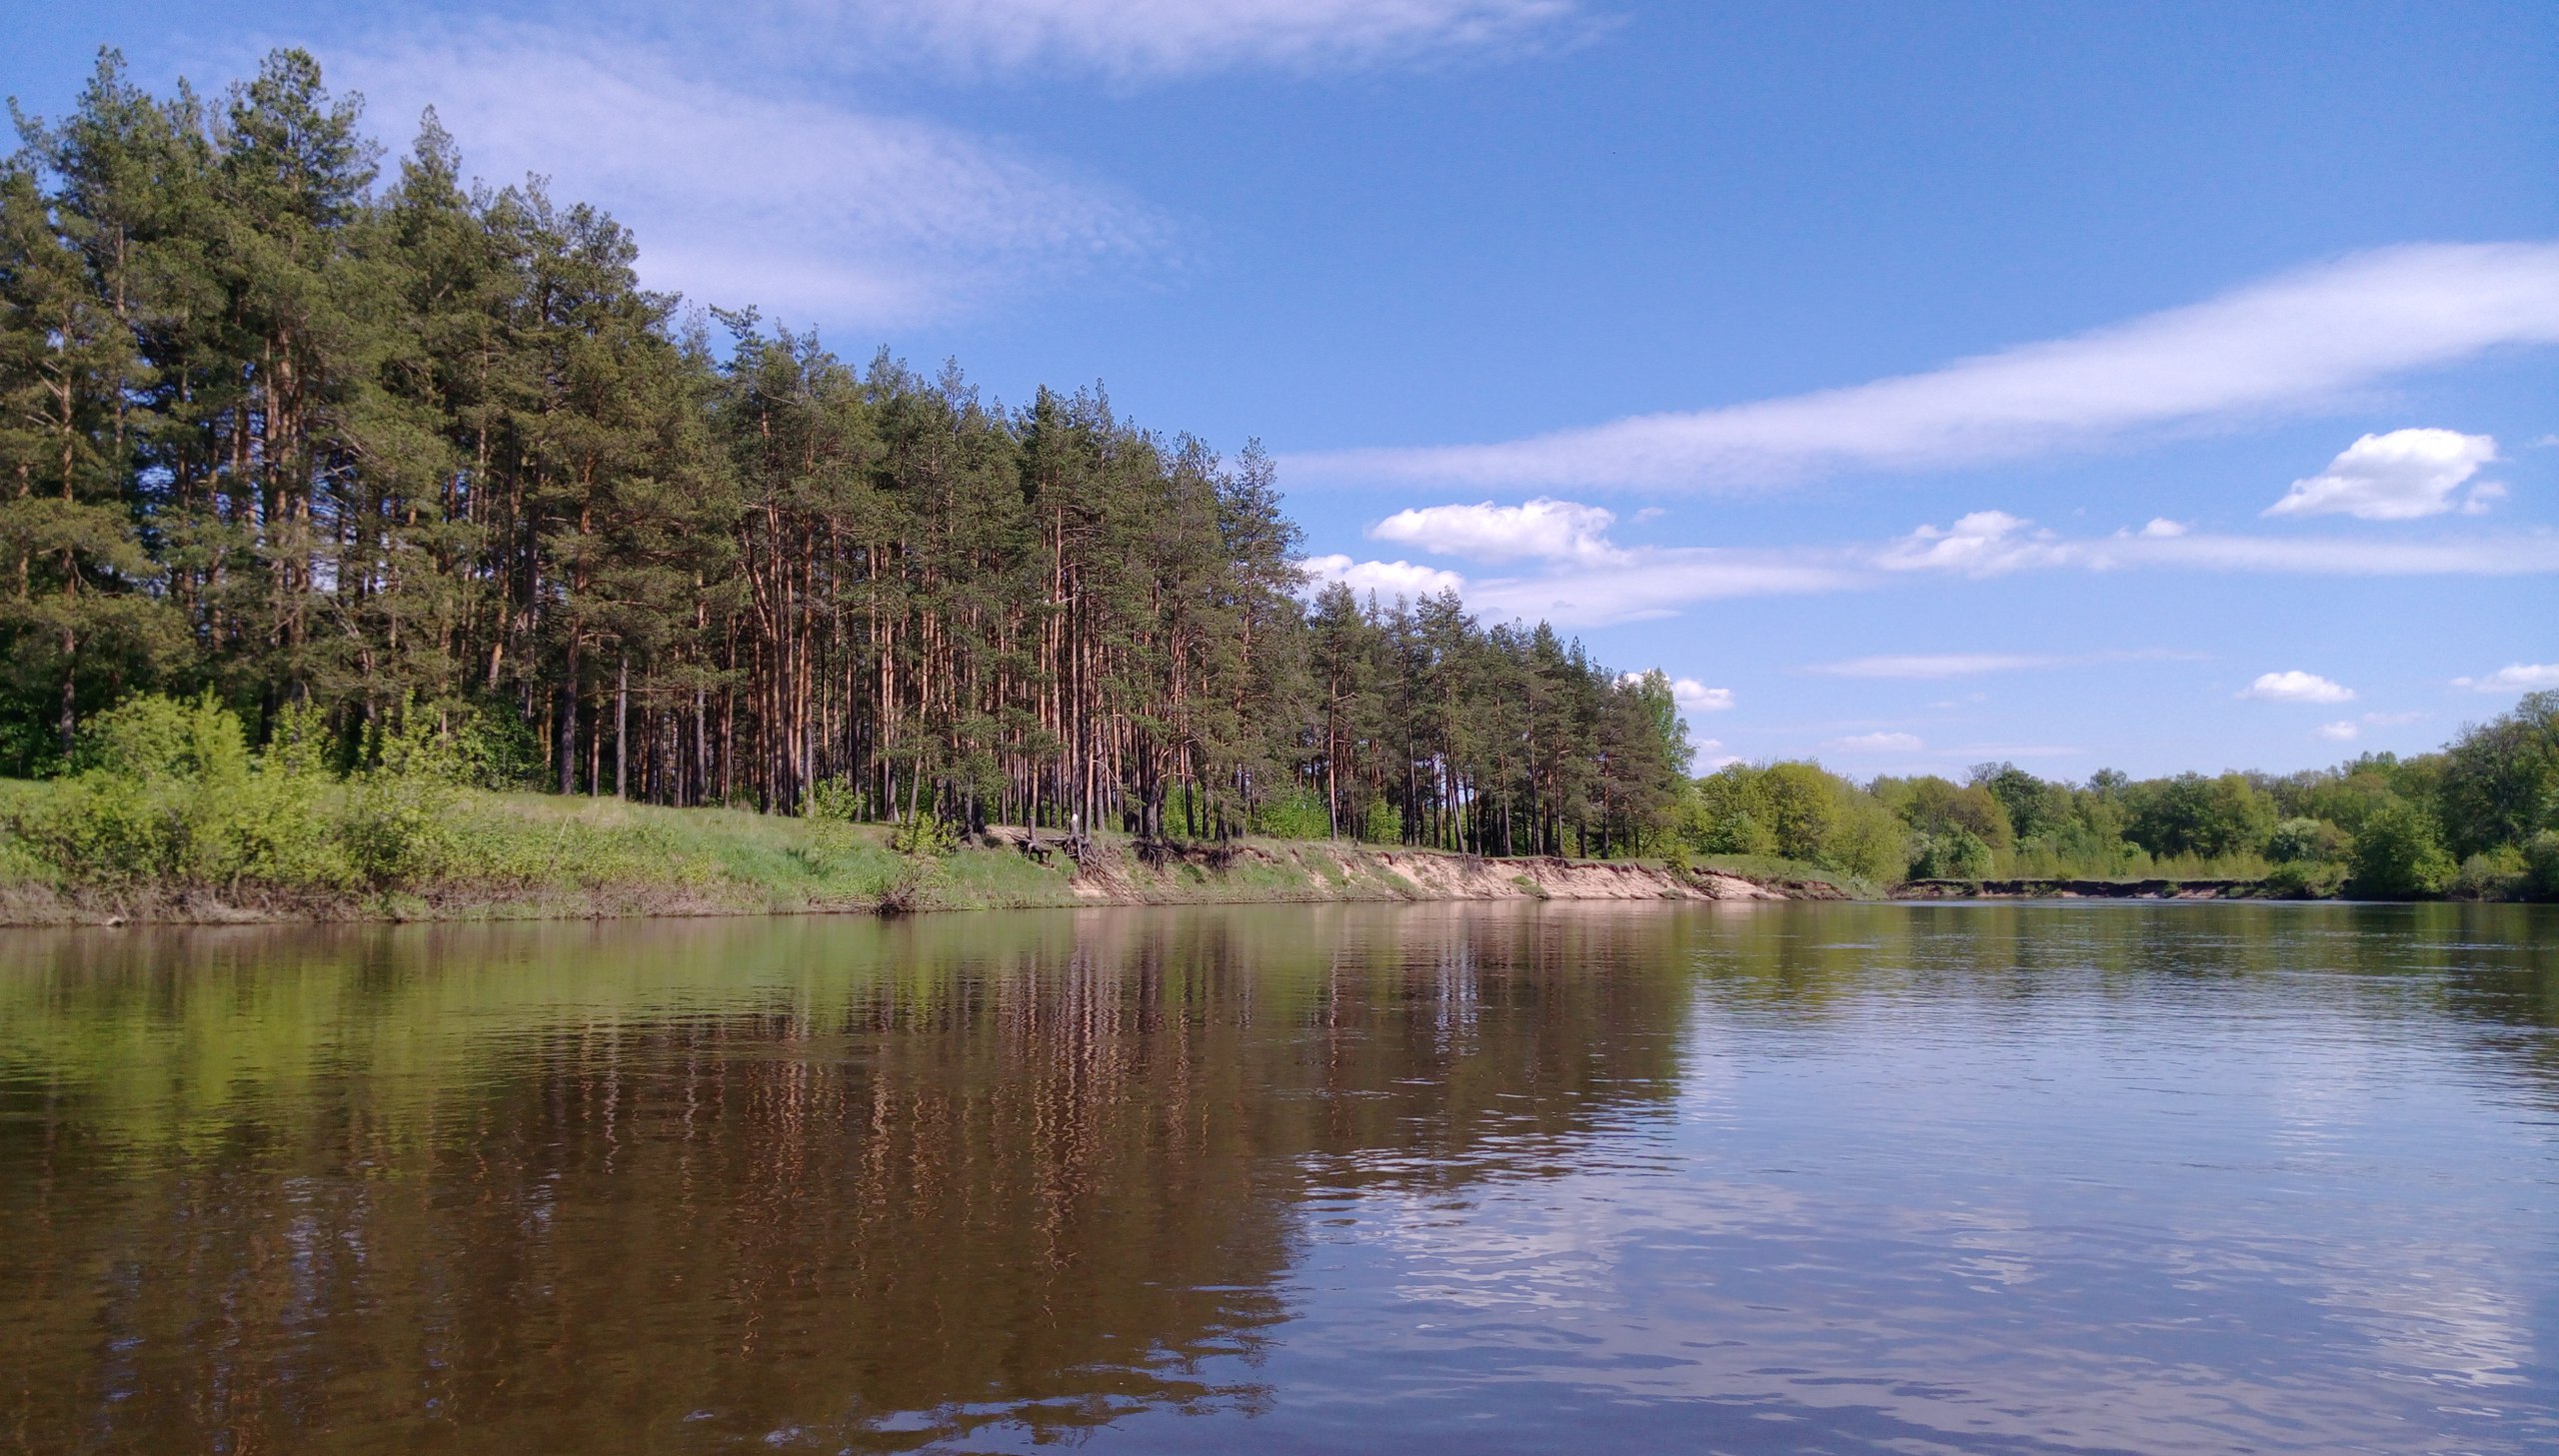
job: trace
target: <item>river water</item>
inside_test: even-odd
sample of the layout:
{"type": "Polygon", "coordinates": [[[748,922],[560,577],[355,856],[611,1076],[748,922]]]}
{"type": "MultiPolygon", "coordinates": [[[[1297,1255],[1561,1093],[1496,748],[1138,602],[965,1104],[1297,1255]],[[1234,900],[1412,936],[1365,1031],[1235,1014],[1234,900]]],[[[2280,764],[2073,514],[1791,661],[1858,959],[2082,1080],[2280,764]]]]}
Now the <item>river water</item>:
{"type": "Polygon", "coordinates": [[[2522,907],[2193,904],[1599,905],[1222,908],[494,926],[0,932],[0,1450],[202,1452],[1105,1451],[2550,1452],[2559,1449],[2559,913],[2522,907]]]}

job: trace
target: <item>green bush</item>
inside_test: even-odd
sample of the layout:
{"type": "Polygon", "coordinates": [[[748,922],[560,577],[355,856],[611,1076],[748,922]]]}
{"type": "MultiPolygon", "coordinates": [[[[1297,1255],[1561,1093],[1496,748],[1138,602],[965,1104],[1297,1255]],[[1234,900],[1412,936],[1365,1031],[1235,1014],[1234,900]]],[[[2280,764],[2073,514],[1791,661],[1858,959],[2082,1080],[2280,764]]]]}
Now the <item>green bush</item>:
{"type": "Polygon", "coordinates": [[[841,775],[817,781],[808,789],[803,806],[803,816],[811,819],[832,822],[861,822],[867,818],[868,796],[863,788],[841,775]]]}
{"type": "Polygon", "coordinates": [[[1991,874],[1994,861],[1992,847],[1968,829],[1951,826],[1941,831],[1920,835],[1909,864],[1908,878],[1979,879],[1991,874]]]}
{"type": "Polygon", "coordinates": [[[2291,817],[2277,823],[2267,838],[2264,856],[2274,864],[2343,860],[2349,836],[2336,825],[2311,817],[2291,817]]]}
{"type": "Polygon", "coordinates": [[[1260,806],[1255,815],[1255,826],[1259,832],[1276,837],[1294,839],[1317,839],[1327,837],[1331,829],[1323,797],[1310,792],[1293,792],[1276,798],[1260,806]]]}
{"type": "Polygon", "coordinates": [[[2525,887],[2528,894],[2537,899],[2559,899],[2559,830],[2546,829],[2537,832],[2525,844],[2522,855],[2525,863],[2525,887]]]}
{"type": "Polygon", "coordinates": [[[2510,846],[2500,846],[2494,849],[2466,856],[2451,877],[2445,892],[2456,898],[2479,900],[2511,900],[2525,898],[2529,892],[2529,876],[2524,853],[2510,846]]]}
{"type": "Polygon", "coordinates": [[[456,861],[455,805],[466,766],[453,741],[438,733],[425,713],[412,711],[398,730],[371,733],[373,767],[352,776],[333,828],[358,881],[378,889],[423,881],[446,872],[456,861]]]}
{"type": "Polygon", "coordinates": [[[72,774],[51,794],[11,812],[8,828],[30,857],[69,881],[115,885],[150,883],[182,888],[235,888],[244,883],[327,886],[345,883],[351,871],[329,835],[314,831],[329,779],[310,740],[323,736],[308,714],[288,714],[279,728],[288,745],[282,753],[251,754],[238,718],[207,695],[187,703],[156,696],[137,697],[91,720],[74,748],[72,774]]]}
{"type": "Polygon", "coordinates": [[[2453,877],[2455,866],[2438,842],[2432,818],[2415,805],[2397,799],[2372,811],[2355,835],[2351,853],[2349,887],[2358,896],[2376,898],[2410,898],[2439,894],[2453,877]]]}
{"type": "Polygon", "coordinates": [[[959,831],[953,824],[932,811],[913,814],[892,833],[890,845],[896,852],[913,857],[939,859],[957,851],[960,841],[959,831]]]}
{"type": "Polygon", "coordinates": [[[2332,898],[2342,890],[2346,875],[2346,866],[2335,861],[2315,859],[2297,859],[2276,864],[2263,878],[2262,885],[2267,893],[2290,898],[2332,898]]]}
{"type": "Polygon", "coordinates": [[[456,861],[455,786],[463,770],[450,739],[438,733],[425,713],[410,713],[400,730],[368,732],[363,755],[374,763],[342,784],[329,770],[332,737],[319,711],[297,706],[279,715],[268,746],[252,752],[237,716],[207,695],[189,702],[140,695],[91,720],[75,745],[70,776],[9,810],[4,821],[15,854],[65,883],[192,890],[393,888],[435,876],[456,861]]]}
{"type": "Polygon", "coordinates": [[[1402,817],[1400,809],[1393,803],[1381,796],[1371,802],[1361,817],[1358,834],[1359,839],[1367,843],[1388,844],[1400,842],[1402,834],[1402,817]]]}

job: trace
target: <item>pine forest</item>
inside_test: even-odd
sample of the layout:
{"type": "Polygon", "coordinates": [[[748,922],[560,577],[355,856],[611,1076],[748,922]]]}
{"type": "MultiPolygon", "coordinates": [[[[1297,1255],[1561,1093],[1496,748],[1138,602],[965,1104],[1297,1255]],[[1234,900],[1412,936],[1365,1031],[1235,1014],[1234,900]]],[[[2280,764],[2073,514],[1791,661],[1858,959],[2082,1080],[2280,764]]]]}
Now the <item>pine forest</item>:
{"type": "Polygon", "coordinates": [[[84,721],[138,692],[216,699],[265,739],[285,713],[319,714],[343,769],[421,716],[469,742],[484,781],[682,805],[724,803],[884,820],[1091,826],[1199,838],[1265,825],[1489,852],[1610,852],[1660,822],[1684,781],[1685,741],[1659,675],[1619,677],[1544,627],[1478,625],[1453,596],[1382,604],[1334,587],[1309,600],[1269,458],[1143,428],[1117,415],[1099,386],[999,407],[950,367],[926,376],[884,352],[858,367],[751,311],[696,310],[639,286],[633,235],[596,208],[476,181],[430,111],[406,154],[386,166],[352,98],[333,97],[308,54],[282,50],[219,98],[145,95],[109,52],[69,116],[17,119],[23,145],[0,173],[0,456],[7,563],[0,772],[43,773],[67,761],[84,721]]]}

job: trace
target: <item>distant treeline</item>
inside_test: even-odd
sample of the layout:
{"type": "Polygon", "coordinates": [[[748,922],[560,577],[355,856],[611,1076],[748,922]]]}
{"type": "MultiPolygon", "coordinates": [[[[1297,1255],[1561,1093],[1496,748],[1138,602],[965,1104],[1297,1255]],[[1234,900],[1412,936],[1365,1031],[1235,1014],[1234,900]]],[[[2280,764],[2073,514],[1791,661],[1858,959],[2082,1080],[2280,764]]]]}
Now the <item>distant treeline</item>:
{"type": "Polygon", "coordinates": [[[1884,882],[1905,878],[2263,876],[2291,892],[2400,898],[2448,893],[2481,898],[2559,897],[2559,691],[2528,695],[2509,713],[2463,730],[2444,750],[2411,757],[2371,753],[2335,767],[2283,775],[2231,772],[2136,780],[2107,769],[2078,784],[2048,781],[2006,762],[1977,764],[1960,784],[1939,776],[1879,777],[1861,786],[1809,762],[1732,765],[1696,781],[1674,813],[1680,847],[1704,853],[1774,855],[1884,882]]]}
{"type": "Polygon", "coordinates": [[[604,213],[523,187],[474,187],[432,112],[385,184],[352,100],[331,97],[309,56],[284,50],[219,100],[145,95],[109,53],[68,118],[21,122],[22,148],[0,168],[0,542],[9,575],[0,623],[0,772],[43,775],[73,763],[81,723],[134,694],[213,695],[264,744],[287,723],[326,734],[340,771],[362,769],[424,714],[489,784],[873,818],[1031,821],[1205,836],[1262,824],[1495,851],[1623,848],[1658,830],[1681,782],[1683,745],[1663,683],[1611,674],[1544,629],[1478,626],[1451,597],[1387,608],[1333,591],[1307,610],[1269,460],[1135,428],[1093,390],[997,409],[950,370],[926,379],[883,354],[859,369],[747,312],[691,317],[636,282],[633,237],[604,213]]]}

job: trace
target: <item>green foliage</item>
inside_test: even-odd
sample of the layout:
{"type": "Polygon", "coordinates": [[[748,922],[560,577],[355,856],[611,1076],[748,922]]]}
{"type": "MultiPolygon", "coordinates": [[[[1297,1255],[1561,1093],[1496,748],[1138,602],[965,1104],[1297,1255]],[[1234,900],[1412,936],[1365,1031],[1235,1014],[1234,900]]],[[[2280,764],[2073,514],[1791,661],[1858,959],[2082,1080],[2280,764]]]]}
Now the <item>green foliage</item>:
{"type": "Polygon", "coordinates": [[[1908,868],[1908,878],[1975,879],[1989,877],[1994,871],[1995,857],[1991,846],[1969,829],[1956,825],[1919,835],[1908,868]]]}
{"type": "MultiPolygon", "coordinates": [[[[238,718],[208,695],[191,701],[139,696],[92,720],[74,746],[74,770],[53,794],[14,811],[6,827],[28,857],[69,883],[232,890],[244,885],[326,887],[347,883],[352,874],[324,812],[329,780],[300,737],[286,739],[276,752],[251,754],[238,718]]],[[[288,717],[287,728],[308,735],[313,726],[307,717],[288,717]]]]}
{"type": "Polygon", "coordinates": [[[960,846],[960,834],[957,826],[933,812],[925,811],[911,815],[891,833],[890,845],[898,853],[912,858],[939,859],[954,853],[960,846]]]}
{"type": "Polygon", "coordinates": [[[2521,844],[2538,830],[2559,826],[2559,690],[2526,695],[2513,711],[2486,724],[2466,728],[2443,756],[2437,798],[2448,845],[2461,853],[2521,844]]]}
{"type": "Polygon", "coordinates": [[[377,728],[369,734],[372,765],[353,775],[342,798],[334,833],[358,882],[376,890],[432,881],[454,869],[460,845],[453,819],[457,787],[470,767],[451,739],[438,732],[428,715],[412,710],[400,726],[386,732],[377,728]]]}
{"type": "Polygon", "coordinates": [[[1759,769],[1736,762],[1695,781],[1682,801],[1679,824],[1683,837],[1698,851],[1709,854],[1774,855],[1777,847],[1773,830],[1761,819],[1756,789],[1759,769]]]}
{"type": "Polygon", "coordinates": [[[2530,890],[2530,876],[2523,850],[2511,845],[2499,845],[2494,849],[2472,854],[2463,859],[2445,886],[2445,892],[2453,898],[2480,900],[2505,900],[2526,898],[2530,890]]]}
{"type": "Polygon", "coordinates": [[[1389,799],[1380,796],[1371,800],[1361,816],[1357,837],[1363,842],[1385,844],[1401,842],[1403,837],[1403,816],[1398,805],[1389,799]]]}
{"type": "Polygon", "coordinates": [[[188,701],[140,695],[91,720],[75,745],[73,771],[48,794],[12,808],[4,825],[19,855],[68,884],[189,890],[381,890],[428,882],[456,871],[462,849],[453,809],[461,767],[452,744],[425,714],[412,712],[401,726],[368,733],[369,766],[342,782],[330,771],[331,737],[321,712],[306,705],[284,710],[265,748],[250,750],[239,718],[208,695],[188,701]]]}
{"type": "Polygon", "coordinates": [[[2262,882],[2266,893],[2292,898],[2330,898],[2341,892],[2348,871],[2344,863],[2321,859],[2292,859],[2275,864],[2264,877],[2262,882]]]}
{"type": "Polygon", "coordinates": [[[2131,809],[2125,835],[2154,856],[2190,855],[2207,858],[2254,852],[2264,847],[2274,823],[2274,802],[2244,775],[2233,771],[2210,778],[2192,772],[2131,785],[2125,794],[2131,809]]]}
{"type": "Polygon", "coordinates": [[[2278,821],[2268,836],[2264,851],[2266,859],[2277,864],[2342,861],[2351,837],[2337,825],[2313,818],[2296,816],[2278,821]]]}
{"type": "Polygon", "coordinates": [[[536,734],[513,705],[464,703],[443,711],[450,724],[446,735],[454,773],[460,782],[479,788],[504,791],[539,786],[544,776],[543,756],[536,734]]]}
{"type": "Polygon", "coordinates": [[[1330,831],[1324,802],[1320,795],[1305,791],[1293,791],[1268,801],[1259,807],[1255,816],[1255,827],[1259,832],[1275,837],[1292,839],[1314,839],[1326,837],[1330,831]]]}
{"type": "Polygon", "coordinates": [[[1906,864],[1908,835],[1904,825],[1879,799],[1815,763],[1795,761],[1762,765],[1730,764],[1694,782],[1679,804],[1676,821],[1680,838],[1697,854],[1777,858],[1879,884],[1900,878],[1906,864]]]}
{"type": "Polygon", "coordinates": [[[2416,805],[2400,800],[2372,810],[2353,839],[2348,886],[2358,896],[2377,898],[2410,898],[2441,893],[2456,872],[2454,863],[2441,847],[2432,818],[2416,805]]]}
{"type": "Polygon", "coordinates": [[[814,820],[848,823],[859,822],[868,818],[868,793],[841,774],[820,779],[810,786],[802,808],[802,816],[814,820]]]}
{"type": "Polygon", "coordinates": [[[2559,899],[2559,830],[2546,829],[2538,832],[2524,845],[2522,853],[2525,864],[2525,890],[2535,899],[2559,899]]]}

